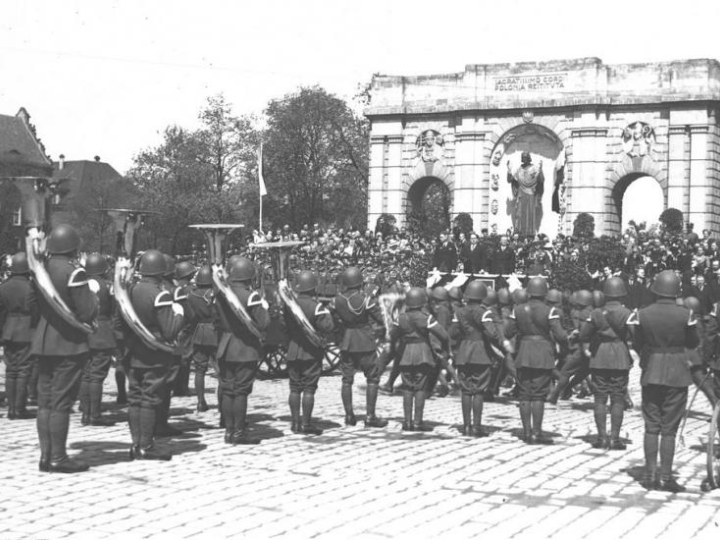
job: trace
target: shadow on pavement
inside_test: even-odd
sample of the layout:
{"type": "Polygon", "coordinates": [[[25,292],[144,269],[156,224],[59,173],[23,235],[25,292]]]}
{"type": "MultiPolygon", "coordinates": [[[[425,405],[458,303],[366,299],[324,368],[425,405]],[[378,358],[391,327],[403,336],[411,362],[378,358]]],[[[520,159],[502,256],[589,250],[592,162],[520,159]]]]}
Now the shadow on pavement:
{"type": "MultiPolygon", "coordinates": [[[[71,444],[69,448],[81,450],[78,455],[72,456],[87,463],[92,467],[107,465],[124,462],[130,462],[129,452],[131,445],[129,441],[125,444],[116,442],[102,441],[79,441],[71,444]]],[[[198,452],[207,448],[207,445],[195,440],[186,440],[182,441],[166,442],[157,443],[158,448],[168,452],[173,455],[178,455],[191,452],[198,452]]]]}

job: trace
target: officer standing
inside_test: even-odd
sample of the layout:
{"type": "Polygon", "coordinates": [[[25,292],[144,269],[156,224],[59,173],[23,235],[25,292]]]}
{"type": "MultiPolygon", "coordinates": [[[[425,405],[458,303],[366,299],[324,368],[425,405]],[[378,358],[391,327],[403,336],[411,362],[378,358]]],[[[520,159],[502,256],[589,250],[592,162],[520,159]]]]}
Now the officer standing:
{"type": "MultiPolygon", "coordinates": [[[[127,359],[126,371],[129,385],[128,393],[129,407],[128,413],[132,444],[130,455],[131,459],[146,460],[170,460],[171,456],[154,448],[154,437],[156,433],[157,416],[163,413],[164,401],[166,393],[167,376],[173,364],[173,353],[152,347],[137,336],[129,329],[126,338],[129,353],[127,359]]],[[[130,299],[137,316],[147,329],[169,345],[175,341],[184,323],[183,309],[180,305],[173,302],[172,294],[162,288],[162,277],[166,269],[166,262],[163,254],[156,250],[149,250],[144,252],[140,259],[139,270],[142,278],[130,290],[130,299]]]]}
{"type": "Polygon", "coordinates": [[[209,409],[205,398],[205,378],[211,359],[215,359],[217,351],[217,332],[214,325],[215,297],[213,286],[212,269],[208,266],[203,266],[198,272],[196,278],[196,286],[192,288],[188,295],[187,303],[195,323],[195,327],[190,339],[192,350],[191,360],[195,373],[194,383],[197,400],[197,412],[204,412],[209,409]]]}
{"type": "Polygon", "coordinates": [[[244,257],[233,257],[228,278],[232,291],[248,313],[251,321],[239,321],[225,298],[221,296],[216,300],[220,334],[217,355],[220,371],[220,382],[222,390],[221,410],[225,425],[225,442],[229,444],[259,444],[260,440],[248,434],[246,422],[248,398],[252,391],[259,363],[262,358],[262,344],[256,335],[247,326],[252,323],[261,332],[265,330],[269,323],[269,318],[267,302],[263,300],[258,292],[251,289],[251,282],[255,275],[255,268],[252,261],[244,257]]]}
{"type": "Polygon", "coordinates": [[[606,300],[605,306],[594,309],[587,320],[581,326],[579,338],[581,342],[590,343],[590,367],[595,388],[594,397],[594,413],[598,436],[596,441],[591,445],[595,448],[607,448],[611,450],[624,450],[627,446],[619,439],[624,414],[625,400],[629,379],[629,372],[632,362],[627,343],[630,336],[626,324],[631,312],[620,301],[628,295],[625,283],[620,277],[610,277],[603,283],[603,294],[606,300]],[[609,440],[606,427],[608,396],[610,400],[611,428],[609,440]]]}
{"type": "Polygon", "coordinates": [[[506,335],[509,338],[517,334],[519,342],[515,365],[519,389],[519,406],[523,432],[523,440],[529,444],[553,444],[552,439],[545,437],[542,431],[542,424],[544,413],[544,402],[550,387],[555,360],[555,344],[567,346],[567,335],[560,323],[560,316],[556,309],[545,304],[544,299],[548,291],[546,280],[541,277],[534,277],[529,282],[527,288],[528,302],[515,306],[507,324],[506,335]]]}
{"type": "Polygon", "coordinates": [[[25,253],[19,252],[12,256],[10,267],[10,278],[0,286],[0,327],[2,331],[0,342],[3,346],[6,369],[5,374],[5,384],[8,406],[7,418],[11,420],[33,418],[27,410],[27,388],[34,362],[30,353],[30,344],[32,336],[32,329],[37,322],[37,304],[32,284],[29,278],[29,269],[25,253]]]}
{"type": "Polygon", "coordinates": [[[657,299],[654,303],[632,314],[627,323],[635,327],[635,347],[641,357],[642,410],[645,424],[644,448],[646,467],[641,485],[649,490],[656,489],[673,492],[680,492],[686,490],[672,476],[676,433],[686,408],[688,388],[692,381],[686,349],[693,349],[700,344],[692,312],[683,306],[678,306],[674,300],[681,294],[680,279],[671,271],[663,271],[657,275],[651,287],[657,299]],[[657,479],[657,464],[658,448],[660,453],[660,475],[657,479]]]}
{"type": "Polygon", "coordinates": [[[190,365],[192,353],[192,337],[194,330],[194,318],[189,307],[187,301],[192,288],[191,281],[197,271],[194,265],[188,261],[181,261],[175,267],[175,276],[177,284],[175,291],[174,301],[180,303],[186,312],[186,325],[179,338],[179,343],[181,347],[181,359],[178,374],[175,380],[173,391],[173,396],[186,396],[190,395],[189,387],[190,365]]]}
{"type": "Polygon", "coordinates": [[[378,304],[362,292],[363,278],[361,271],[355,267],[349,267],[341,275],[341,283],[345,288],[345,292],[338,294],[334,299],[332,306],[339,325],[343,330],[343,336],[339,347],[341,352],[340,366],[342,374],[341,396],[345,413],[345,425],[356,426],[356,419],[353,411],[352,396],[352,387],[356,370],[361,369],[365,375],[367,383],[366,396],[366,414],[365,427],[379,428],[387,426],[387,421],[381,419],[376,416],[376,405],[380,375],[377,363],[376,344],[372,324],[383,329],[384,323],[378,304]]]}
{"type": "Polygon", "coordinates": [[[395,345],[395,349],[401,352],[399,364],[402,381],[404,420],[402,427],[403,431],[418,431],[423,432],[432,431],[431,427],[424,424],[423,416],[429,378],[438,367],[438,358],[447,354],[449,337],[446,331],[432,316],[422,311],[427,302],[426,292],[420,288],[412,288],[407,292],[405,301],[406,311],[401,313],[391,329],[391,339],[395,345]]]}
{"type": "MultiPolygon", "coordinates": [[[[77,473],[88,470],[88,465],[68,457],[66,451],[70,411],[77,397],[82,370],[89,355],[88,339],[85,333],[66,322],[42,294],[38,294],[39,321],[32,340],[31,353],[37,356],[39,374],[37,427],[41,454],[39,469],[43,472],[77,473]]],[[[50,257],[47,263],[47,271],[55,289],[67,306],[72,306],[73,315],[82,323],[91,323],[96,319],[98,308],[97,298],[89,288],[86,272],[75,259],[80,245],[80,237],[72,226],[63,224],[55,227],[48,236],[47,247],[50,257]]]]}
{"type": "MultiPolygon", "coordinates": [[[[301,433],[307,435],[321,435],[323,430],[311,424],[314,399],[322,369],[322,362],[326,351],[310,340],[304,330],[291,312],[289,307],[285,306],[285,323],[289,340],[287,351],[287,357],[290,391],[288,400],[291,414],[291,429],[293,433],[301,433]]],[[[324,306],[316,300],[317,276],[311,271],[301,271],[297,279],[297,303],[306,318],[313,326],[318,333],[325,335],[330,334],[334,328],[332,316],[324,306]]]]}
{"type": "Polygon", "coordinates": [[[93,253],[87,257],[85,267],[89,287],[96,295],[98,299],[98,306],[97,329],[89,337],[90,356],[85,365],[81,379],[79,397],[82,410],[81,425],[104,426],[111,426],[115,423],[101,416],[103,383],[109,372],[112,361],[112,357],[117,347],[114,331],[115,302],[111,293],[110,284],[105,278],[109,267],[105,258],[101,254],[93,253]]]}

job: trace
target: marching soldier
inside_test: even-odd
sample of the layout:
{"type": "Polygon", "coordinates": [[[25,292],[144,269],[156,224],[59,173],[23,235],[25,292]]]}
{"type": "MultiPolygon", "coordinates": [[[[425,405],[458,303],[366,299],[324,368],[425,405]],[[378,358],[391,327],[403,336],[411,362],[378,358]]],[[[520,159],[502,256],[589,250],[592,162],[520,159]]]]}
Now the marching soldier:
{"type": "MultiPolygon", "coordinates": [[[[181,360],[177,377],[176,376],[173,392],[173,396],[186,396],[190,395],[189,388],[190,364],[192,353],[192,336],[194,329],[194,324],[188,324],[182,331],[179,339],[179,343],[181,347],[181,360]]],[[[191,281],[197,271],[194,265],[188,261],[182,261],[175,266],[175,275],[177,286],[175,293],[174,301],[180,303],[186,312],[186,318],[187,322],[193,322],[194,320],[187,301],[192,288],[191,281]]]]}
{"type": "MultiPolygon", "coordinates": [[[[164,411],[164,405],[167,389],[168,374],[173,365],[173,353],[151,347],[129,330],[126,336],[128,351],[126,370],[129,385],[128,394],[129,407],[128,413],[132,444],[130,455],[131,459],[144,460],[170,460],[171,456],[158,450],[154,447],[157,419],[164,411]]],[[[140,281],[134,284],[130,292],[130,300],[139,319],[147,329],[167,343],[174,343],[184,323],[183,307],[173,301],[172,294],[163,288],[162,277],[166,270],[166,262],[163,254],[156,250],[148,250],[143,253],[139,265],[140,281]]]]}
{"type": "Polygon", "coordinates": [[[461,341],[455,358],[462,395],[461,400],[463,420],[463,435],[475,437],[484,437],[488,434],[482,430],[482,415],[484,403],[484,394],[489,387],[493,362],[492,345],[505,350],[509,355],[513,352],[510,342],[505,340],[498,326],[498,320],[493,312],[484,303],[488,294],[487,288],[481,281],[473,281],[468,285],[464,295],[467,305],[456,313],[461,341]]]}
{"type": "Polygon", "coordinates": [[[555,308],[550,307],[543,301],[548,291],[546,280],[541,277],[534,277],[529,282],[527,288],[529,299],[527,303],[515,306],[507,324],[506,335],[509,338],[517,334],[519,342],[518,350],[515,360],[519,390],[519,406],[523,432],[523,440],[529,444],[553,444],[552,439],[544,436],[542,430],[542,424],[544,413],[544,402],[550,387],[555,360],[555,344],[567,345],[567,335],[560,323],[560,316],[555,308]]]}
{"type": "Polygon", "coordinates": [[[632,362],[627,343],[630,336],[626,324],[631,312],[620,301],[628,295],[625,283],[620,277],[611,277],[604,282],[602,291],[606,300],[605,305],[594,309],[585,323],[581,325],[579,338],[581,342],[590,344],[590,367],[595,388],[594,397],[594,413],[598,436],[596,441],[591,445],[595,448],[607,448],[611,450],[623,450],[627,447],[620,437],[625,405],[625,395],[627,391],[629,379],[629,372],[632,362]],[[611,430],[608,440],[606,426],[608,396],[610,400],[611,430]]]}
{"type": "Polygon", "coordinates": [[[94,333],[89,336],[88,343],[90,350],[90,356],[85,365],[81,379],[79,397],[82,410],[81,425],[104,426],[111,426],[115,423],[101,416],[103,383],[109,372],[117,345],[114,332],[114,326],[115,305],[109,284],[105,278],[109,267],[105,258],[99,254],[95,253],[87,257],[85,267],[89,287],[96,295],[98,299],[98,308],[97,327],[94,333]]]}
{"type": "Polygon", "coordinates": [[[197,400],[197,412],[204,412],[209,409],[205,399],[205,378],[211,359],[215,358],[217,351],[217,332],[214,325],[215,297],[213,287],[212,269],[208,266],[204,266],[198,272],[196,278],[196,285],[188,295],[187,304],[196,324],[191,336],[192,355],[191,359],[195,373],[194,383],[197,400]]]}
{"type": "MultiPolygon", "coordinates": [[[[437,286],[432,290],[431,297],[429,304],[430,311],[439,325],[449,334],[453,320],[453,312],[450,303],[449,292],[445,287],[437,286]]],[[[430,396],[439,381],[440,389],[437,394],[441,397],[446,396],[449,392],[449,387],[445,372],[449,375],[453,381],[457,381],[457,376],[453,366],[449,364],[450,344],[449,339],[447,342],[447,354],[437,355],[438,364],[437,368],[428,380],[428,393],[430,396]]]]}
{"type": "Polygon", "coordinates": [[[222,399],[221,409],[225,425],[225,443],[239,445],[259,444],[260,440],[248,434],[246,422],[248,398],[252,391],[259,363],[262,358],[262,343],[248,327],[251,323],[261,332],[265,330],[269,323],[268,306],[257,291],[251,290],[251,282],[255,275],[255,267],[249,259],[237,256],[232,259],[228,280],[233,292],[246,310],[251,320],[247,321],[238,321],[227,300],[220,295],[216,302],[220,333],[217,356],[219,364],[222,399]]]}
{"type": "Polygon", "coordinates": [[[391,329],[391,338],[395,344],[395,349],[401,351],[400,368],[402,383],[404,418],[403,431],[432,431],[431,427],[424,424],[423,418],[429,378],[437,367],[437,358],[445,355],[448,348],[449,337],[446,331],[433,317],[422,310],[427,302],[427,295],[422,288],[413,288],[408,291],[405,301],[406,311],[401,313],[391,329]],[[431,341],[432,335],[439,343],[431,341]]]}
{"type": "Polygon", "coordinates": [[[341,396],[345,413],[345,425],[356,426],[356,419],[353,411],[352,396],[352,387],[356,370],[361,369],[365,375],[367,383],[366,396],[366,414],[365,427],[379,428],[387,426],[387,421],[381,419],[376,416],[376,405],[380,375],[377,363],[376,345],[372,323],[382,328],[384,324],[380,310],[376,302],[365,295],[361,290],[363,283],[363,277],[359,268],[351,267],[343,271],[340,281],[346,290],[335,297],[332,306],[338,321],[343,330],[343,337],[340,344],[341,357],[340,364],[342,375],[341,396]]]}
{"type": "MultiPolygon", "coordinates": [[[[70,410],[77,397],[82,370],[89,355],[87,335],[66,322],[42,294],[38,294],[39,321],[32,339],[31,353],[37,356],[39,376],[37,428],[41,454],[39,469],[43,472],[77,473],[88,470],[89,465],[67,457],[66,444],[69,427],[70,410]]],[[[47,263],[47,271],[54,287],[67,306],[72,306],[73,313],[78,320],[84,323],[91,323],[96,319],[98,308],[97,299],[89,288],[86,272],[75,259],[80,245],[80,238],[75,229],[68,225],[58,225],[51,232],[47,241],[47,249],[50,257],[47,263]]]]}
{"type": "MultiPolygon", "coordinates": [[[[322,363],[325,351],[310,340],[304,330],[286,306],[285,311],[285,320],[289,341],[287,352],[287,360],[290,386],[289,403],[291,415],[291,429],[293,433],[300,433],[308,435],[321,435],[323,430],[311,424],[314,399],[322,369],[322,363]]],[[[316,275],[309,271],[301,271],[297,279],[297,303],[306,318],[318,332],[325,335],[331,333],[334,328],[333,320],[329,311],[314,298],[318,282],[316,275]]]]}
{"type": "Polygon", "coordinates": [[[654,303],[632,314],[627,324],[635,327],[635,347],[641,358],[642,409],[645,422],[644,447],[646,466],[641,485],[649,490],[657,489],[673,492],[680,492],[686,490],[672,476],[676,433],[686,408],[688,387],[692,382],[686,349],[693,349],[700,345],[693,313],[683,306],[676,305],[675,299],[680,296],[680,279],[671,271],[663,271],[657,275],[650,289],[657,297],[654,303]],[[657,479],[657,466],[658,448],[660,455],[660,475],[657,479]]]}
{"type": "Polygon", "coordinates": [[[37,322],[37,305],[32,283],[29,278],[30,271],[25,253],[20,252],[13,255],[10,265],[10,278],[0,286],[0,325],[2,332],[0,341],[4,348],[5,366],[5,383],[8,406],[7,418],[11,420],[33,418],[26,409],[28,384],[33,367],[33,360],[29,350],[32,336],[32,329],[37,322]]]}

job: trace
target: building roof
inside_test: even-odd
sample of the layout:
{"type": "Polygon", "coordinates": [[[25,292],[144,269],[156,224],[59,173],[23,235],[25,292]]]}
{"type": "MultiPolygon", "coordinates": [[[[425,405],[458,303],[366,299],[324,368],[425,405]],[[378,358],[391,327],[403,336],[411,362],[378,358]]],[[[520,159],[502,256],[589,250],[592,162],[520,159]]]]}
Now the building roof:
{"type": "Polygon", "coordinates": [[[22,107],[16,116],[0,115],[0,177],[21,176],[50,176],[52,172],[52,163],[45,153],[44,147],[35,134],[35,129],[29,122],[30,116],[22,107]]]}
{"type": "Polygon", "coordinates": [[[80,160],[76,161],[64,161],[62,169],[60,169],[60,162],[53,162],[53,180],[66,180],[61,187],[61,191],[69,195],[64,202],[65,206],[83,187],[96,182],[121,178],[121,175],[109,164],[101,161],[80,160]]]}

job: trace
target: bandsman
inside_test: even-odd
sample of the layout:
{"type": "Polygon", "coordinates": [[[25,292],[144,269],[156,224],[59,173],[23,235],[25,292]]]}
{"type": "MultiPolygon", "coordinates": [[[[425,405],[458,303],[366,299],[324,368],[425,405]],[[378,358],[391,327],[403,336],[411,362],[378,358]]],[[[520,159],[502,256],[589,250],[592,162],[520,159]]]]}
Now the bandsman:
{"type": "Polygon", "coordinates": [[[191,359],[192,365],[195,372],[194,384],[197,401],[196,412],[204,412],[209,409],[205,397],[205,376],[211,362],[216,357],[218,341],[214,320],[215,310],[215,294],[213,288],[212,269],[208,266],[203,266],[197,273],[195,286],[189,292],[187,302],[189,309],[194,321],[194,329],[190,337],[192,354],[191,359]]]}

